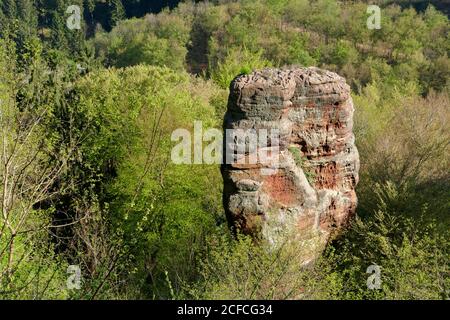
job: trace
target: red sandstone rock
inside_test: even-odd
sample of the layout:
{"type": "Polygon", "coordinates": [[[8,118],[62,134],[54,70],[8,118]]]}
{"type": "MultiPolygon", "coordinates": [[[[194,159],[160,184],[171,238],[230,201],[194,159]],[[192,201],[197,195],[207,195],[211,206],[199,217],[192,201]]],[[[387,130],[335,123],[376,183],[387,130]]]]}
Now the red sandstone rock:
{"type": "MultiPolygon", "coordinates": [[[[327,241],[333,232],[346,225],[355,212],[357,200],[355,192],[355,187],[358,181],[359,159],[352,131],[353,106],[349,87],[343,78],[334,73],[316,68],[300,68],[292,70],[269,69],[239,76],[232,82],[227,113],[224,122],[224,129],[277,129],[279,133],[278,163],[265,163],[241,164],[231,163],[222,165],[222,172],[224,179],[224,205],[230,224],[244,233],[264,238],[275,244],[286,235],[297,236],[301,239],[317,239],[321,243],[327,241]],[[260,169],[277,167],[267,175],[260,169]]],[[[258,144],[251,147],[241,156],[247,159],[254,157],[262,146],[258,144]]]]}

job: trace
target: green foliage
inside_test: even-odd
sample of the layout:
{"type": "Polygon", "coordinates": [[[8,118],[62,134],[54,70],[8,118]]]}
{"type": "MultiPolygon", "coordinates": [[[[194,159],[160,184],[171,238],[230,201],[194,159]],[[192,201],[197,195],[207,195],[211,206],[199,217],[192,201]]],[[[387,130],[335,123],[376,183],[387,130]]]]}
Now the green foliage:
{"type": "Polygon", "coordinates": [[[286,243],[277,250],[260,243],[255,245],[250,239],[240,238],[236,241],[225,238],[214,238],[210,240],[208,253],[200,265],[202,280],[186,289],[187,297],[197,299],[370,299],[448,299],[449,280],[447,276],[449,269],[447,258],[450,250],[450,243],[447,237],[440,233],[435,222],[427,222],[418,217],[414,219],[400,216],[386,201],[405,201],[397,188],[391,182],[384,185],[377,185],[375,189],[378,207],[371,217],[355,220],[350,230],[331,246],[329,246],[323,256],[313,265],[308,266],[302,263],[305,256],[304,249],[299,244],[286,243]],[[377,265],[381,267],[380,279],[381,289],[369,289],[367,284],[370,273],[365,272],[370,265],[377,265]]]}
{"type": "Polygon", "coordinates": [[[448,194],[446,186],[448,182],[449,148],[448,141],[449,133],[447,124],[448,120],[448,109],[450,105],[448,95],[444,94],[432,94],[426,98],[415,97],[406,87],[404,94],[395,89],[391,96],[379,97],[379,90],[375,87],[368,87],[363,96],[354,98],[357,106],[355,130],[362,164],[361,180],[359,185],[360,213],[374,211],[373,190],[373,184],[391,181],[403,188],[409,201],[409,206],[403,209],[402,214],[411,216],[418,215],[421,207],[426,203],[434,207],[428,214],[439,220],[444,227],[450,225],[448,215],[444,214],[448,209],[448,194]],[[433,198],[433,201],[426,201],[427,198],[433,198]]]}
{"type": "Polygon", "coordinates": [[[81,154],[88,158],[82,161],[99,165],[112,161],[116,162],[117,176],[108,188],[111,201],[108,205],[111,215],[111,221],[117,233],[123,235],[123,240],[130,248],[125,258],[131,257],[132,263],[126,272],[137,286],[160,297],[167,297],[170,293],[165,276],[167,271],[175,290],[179,285],[179,279],[192,278],[192,260],[201,248],[204,236],[212,230],[222,211],[220,200],[221,189],[220,174],[217,166],[203,166],[175,165],[170,160],[172,144],[170,134],[177,128],[192,128],[193,120],[201,120],[206,128],[218,125],[215,108],[209,102],[221,92],[209,82],[195,81],[185,73],[178,73],[166,68],[140,66],[122,70],[110,70],[90,75],[79,83],[78,89],[81,93],[77,107],[84,116],[84,132],[87,136],[81,154]],[[86,130],[95,130],[96,134],[88,135],[86,130]]]}
{"type": "Polygon", "coordinates": [[[226,57],[224,61],[219,63],[216,70],[212,71],[212,78],[220,87],[224,88],[228,88],[231,82],[237,75],[242,74],[247,74],[254,70],[259,69],[270,66],[271,64],[270,62],[262,58],[262,52],[252,53],[248,49],[244,48],[237,48],[237,49],[230,51],[228,56],[226,57]]]}
{"type": "MultiPolygon", "coordinates": [[[[38,54],[28,57],[34,63],[26,69],[16,63],[16,49],[13,42],[6,40],[0,40],[0,69],[2,74],[0,84],[0,128],[0,146],[2,151],[0,175],[1,185],[0,189],[1,199],[0,240],[0,298],[9,299],[29,299],[66,298],[68,294],[64,287],[64,274],[67,263],[62,256],[57,255],[48,229],[52,222],[53,207],[48,209],[40,207],[38,203],[49,198],[49,187],[63,168],[65,147],[55,145],[54,132],[51,127],[54,119],[53,113],[55,105],[59,102],[58,95],[63,86],[61,79],[51,72],[38,54]]],[[[53,195],[57,194],[57,190],[52,190],[53,195]]]]}
{"type": "Polygon", "coordinates": [[[440,231],[435,222],[424,220],[423,215],[428,214],[426,207],[418,210],[423,214],[412,218],[402,215],[392,203],[394,202],[406,204],[409,199],[405,199],[401,190],[391,182],[383,185],[376,185],[374,191],[377,197],[377,207],[372,216],[361,220],[357,218],[351,229],[326,255],[327,264],[331,261],[337,267],[335,272],[339,274],[346,286],[345,291],[340,294],[340,298],[351,299],[448,299],[448,290],[449,280],[446,275],[450,269],[446,259],[450,249],[450,244],[447,237],[440,231]],[[365,271],[370,264],[375,264],[381,267],[381,290],[368,290],[366,284],[367,275],[365,271]]]}
{"type": "MultiPolygon", "coordinates": [[[[49,233],[45,230],[39,230],[41,231],[33,234],[22,234],[15,239],[14,250],[14,254],[17,260],[14,264],[14,272],[10,277],[3,275],[0,279],[0,300],[30,299],[67,299],[69,296],[69,291],[66,286],[67,276],[66,270],[69,264],[62,257],[57,255],[49,238],[49,233]]],[[[48,213],[42,214],[35,212],[33,222],[28,224],[28,228],[39,227],[43,220],[48,219],[48,213]]],[[[2,254],[0,258],[0,269],[4,271],[8,263],[6,254],[2,254]]],[[[3,235],[0,240],[0,247],[3,249],[9,245],[6,242],[7,237],[3,235]]]]}
{"type": "Polygon", "coordinates": [[[292,33],[292,40],[289,40],[289,46],[287,50],[288,56],[283,59],[285,59],[285,63],[290,64],[299,65],[307,67],[309,66],[313,66],[317,64],[316,60],[313,56],[318,53],[308,51],[308,45],[307,47],[308,39],[308,35],[301,37],[297,33],[292,33]]]}
{"type": "Polygon", "coordinates": [[[201,277],[199,282],[185,291],[188,298],[201,299],[295,299],[301,297],[306,279],[306,269],[302,265],[302,254],[306,251],[299,244],[287,243],[277,249],[270,248],[270,245],[261,243],[257,244],[253,243],[252,239],[240,236],[235,240],[225,236],[215,236],[209,240],[208,255],[200,262],[201,277]]]}
{"type": "Polygon", "coordinates": [[[331,51],[330,63],[335,64],[339,66],[342,66],[346,64],[351,64],[356,62],[358,57],[358,53],[351,43],[346,41],[340,40],[332,47],[334,47],[332,53],[331,51]]]}
{"type": "MultiPolygon", "coordinates": [[[[0,115],[1,129],[0,150],[15,156],[0,156],[0,206],[0,297],[7,299],[227,298],[233,299],[448,299],[449,247],[449,109],[450,67],[447,17],[432,6],[421,12],[380,1],[383,7],[380,31],[366,29],[366,1],[341,2],[333,0],[281,0],[182,2],[177,8],[126,20],[135,5],[117,0],[100,3],[80,1],[2,1],[0,7],[0,115]],[[221,127],[230,83],[237,75],[270,66],[293,65],[324,67],[342,74],[354,90],[356,139],[361,161],[357,219],[340,237],[328,245],[326,251],[314,265],[304,265],[305,248],[293,242],[277,248],[242,237],[232,238],[225,224],[221,197],[222,179],[217,165],[176,165],[171,162],[171,133],[180,127],[192,131],[194,121],[202,121],[204,129],[221,127]],[[80,265],[83,277],[82,290],[67,290],[67,265],[80,265]],[[84,15],[80,30],[70,30],[66,25],[68,5],[79,5],[84,15]],[[381,266],[381,290],[368,290],[366,268],[373,263],[381,266]],[[61,168],[44,183],[39,181],[52,168],[61,168]],[[28,164],[20,175],[10,170],[28,164]],[[100,20],[103,24],[108,33],[94,24],[100,20]],[[7,158],[17,162],[5,166],[7,158]],[[15,196],[5,198],[5,190],[15,196]]],[[[288,148],[298,165],[304,165],[298,148],[288,148]]],[[[309,181],[315,177],[303,168],[309,181]]]]}
{"type": "Polygon", "coordinates": [[[307,179],[310,184],[313,184],[316,177],[314,172],[312,172],[309,168],[305,167],[303,159],[300,151],[299,148],[295,147],[289,147],[288,149],[289,151],[292,155],[297,166],[303,169],[305,175],[307,179]]]}
{"type": "Polygon", "coordinates": [[[112,0],[110,1],[112,9],[111,12],[111,20],[113,25],[116,25],[119,21],[124,19],[125,17],[125,10],[124,8],[121,0],[112,0]]]}
{"type": "Polygon", "coordinates": [[[424,13],[419,14],[412,9],[402,10],[393,5],[383,9],[381,30],[368,30],[366,26],[366,5],[362,3],[339,5],[335,0],[313,1],[294,0],[286,1],[259,1],[251,2],[241,1],[237,3],[220,5],[215,11],[222,12],[226,9],[228,14],[220,16],[221,25],[210,29],[205,25],[197,25],[194,17],[194,23],[210,37],[208,48],[210,69],[215,70],[232,54],[236,47],[244,47],[253,52],[258,52],[275,66],[282,66],[286,64],[317,65],[334,70],[347,77],[355,89],[366,84],[377,75],[370,71],[373,61],[380,59],[388,63],[391,68],[392,78],[416,82],[418,78],[427,79],[420,82],[422,92],[428,92],[430,88],[442,90],[446,86],[449,76],[446,66],[448,59],[447,18],[430,6],[424,13]],[[436,64],[442,67],[440,72],[432,74],[430,70],[437,70],[436,64]],[[441,57],[439,62],[435,62],[435,57],[441,57]]]}
{"type": "Polygon", "coordinates": [[[143,19],[134,19],[122,21],[109,33],[101,32],[97,33],[93,43],[96,49],[97,54],[104,59],[107,64],[122,67],[131,66],[139,64],[143,64],[161,66],[166,66],[178,70],[183,70],[187,51],[186,47],[189,40],[190,22],[165,12],[158,15],[149,15],[143,19]]]}

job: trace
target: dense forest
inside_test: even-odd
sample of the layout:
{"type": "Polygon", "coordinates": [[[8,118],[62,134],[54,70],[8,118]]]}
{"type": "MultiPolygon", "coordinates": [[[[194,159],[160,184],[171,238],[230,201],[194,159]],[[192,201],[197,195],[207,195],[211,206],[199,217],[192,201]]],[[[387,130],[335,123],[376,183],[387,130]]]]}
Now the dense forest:
{"type": "Polygon", "coordinates": [[[98,0],[0,0],[0,200],[0,299],[450,299],[450,126],[450,45],[447,1],[240,0],[181,1],[98,0]],[[171,133],[178,128],[193,129],[194,121],[202,121],[204,127],[221,129],[231,81],[235,76],[258,68],[290,66],[318,66],[342,75],[351,86],[355,108],[355,134],[361,160],[357,215],[348,228],[329,243],[320,258],[308,269],[300,265],[295,245],[270,250],[246,237],[230,233],[222,205],[222,179],[218,165],[178,165],[171,162],[171,133]],[[381,266],[381,287],[376,291],[367,289],[367,267],[373,264],[381,266]],[[381,9],[380,29],[367,29],[368,4],[378,4],[381,9]]]}

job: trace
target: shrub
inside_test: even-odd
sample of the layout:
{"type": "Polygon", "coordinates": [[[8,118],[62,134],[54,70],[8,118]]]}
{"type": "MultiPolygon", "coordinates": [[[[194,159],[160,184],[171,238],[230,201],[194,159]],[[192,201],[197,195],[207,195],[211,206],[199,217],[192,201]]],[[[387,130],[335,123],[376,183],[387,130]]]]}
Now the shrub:
{"type": "Polygon", "coordinates": [[[220,87],[225,89],[228,88],[231,82],[237,75],[242,74],[247,74],[256,69],[260,69],[271,65],[271,63],[263,58],[262,57],[262,52],[252,53],[248,49],[244,48],[241,49],[237,48],[234,50],[230,51],[228,55],[223,62],[219,62],[217,68],[211,71],[211,77],[220,87]]]}

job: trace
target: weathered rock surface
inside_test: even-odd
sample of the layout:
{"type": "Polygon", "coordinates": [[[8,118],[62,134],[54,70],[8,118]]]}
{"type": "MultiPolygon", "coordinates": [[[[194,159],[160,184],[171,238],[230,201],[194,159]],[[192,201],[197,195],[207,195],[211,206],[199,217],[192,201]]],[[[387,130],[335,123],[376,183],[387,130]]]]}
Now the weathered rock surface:
{"type": "MultiPolygon", "coordinates": [[[[273,243],[279,243],[287,235],[297,237],[301,240],[317,240],[319,244],[326,242],[334,232],[346,225],[350,218],[354,215],[357,201],[355,187],[358,181],[359,159],[352,131],[353,106],[349,87],[343,78],[334,73],[316,68],[299,68],[290,70],[267,69],[238,77],[231,83],[227,114],[224,121],[224,129],[276,129],[279,133],[278,163],[261,163],[245,164],[233,162],[222,165],[222,172],[224,179],[224,205],[230,224],[244,233],[264,238],[273,243]],[[261,170],[265,168],[278,168],[267,173],[261,170]]],[[[248,158],[255,155],[262,146],[258,144],[248,148],[242,155],[248,158]]],[[[268,149],[273,147],[269,140],[268,149]]]]}

